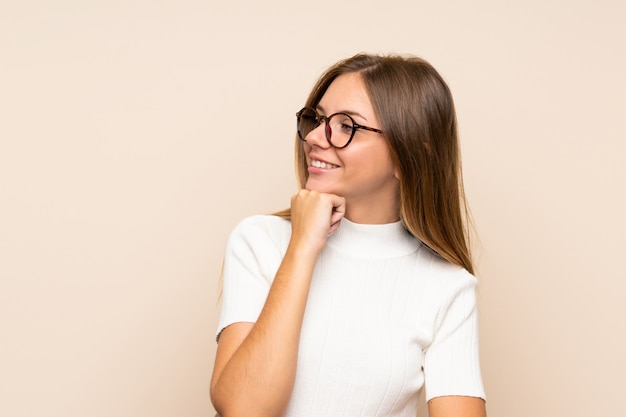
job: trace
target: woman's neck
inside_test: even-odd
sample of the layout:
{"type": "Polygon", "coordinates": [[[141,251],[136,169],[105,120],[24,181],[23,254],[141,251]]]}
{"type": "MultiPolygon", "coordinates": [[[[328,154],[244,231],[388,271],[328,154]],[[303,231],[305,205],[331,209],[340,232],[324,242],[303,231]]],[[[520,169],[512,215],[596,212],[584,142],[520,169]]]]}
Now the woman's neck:
{"type": "Polygon", "coordinates": [[[346,210],[345,217],[353,223],[364,224],[385,224],[397,222],[400,218],[399,215],[399,211],[397,207],[384,207],[374,202],[370,202],[366,204],[356,204],[352,202],[346,202],[346,210]]]}

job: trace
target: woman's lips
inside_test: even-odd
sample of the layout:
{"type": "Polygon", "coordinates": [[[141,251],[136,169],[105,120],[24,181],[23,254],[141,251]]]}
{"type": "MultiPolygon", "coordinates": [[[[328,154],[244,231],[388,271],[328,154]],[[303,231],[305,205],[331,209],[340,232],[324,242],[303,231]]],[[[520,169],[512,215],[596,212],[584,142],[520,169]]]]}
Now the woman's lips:
{"type": "Polygon", "coordinates": [[[312,159],[310,163],[311,168],[312,167],[324,169],[332,169],[337,168],[340,166],[326,162],[313,159],[312,159]]]}

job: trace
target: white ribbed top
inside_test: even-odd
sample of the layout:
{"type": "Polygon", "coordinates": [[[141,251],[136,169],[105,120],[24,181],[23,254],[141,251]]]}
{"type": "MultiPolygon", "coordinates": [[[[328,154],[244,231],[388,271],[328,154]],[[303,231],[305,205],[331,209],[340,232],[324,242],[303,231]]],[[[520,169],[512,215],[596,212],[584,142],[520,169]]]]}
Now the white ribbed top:
{"type": "MultiPolygon", "coordinates": [[[[447,263],[429,250],[407,232],[400,222],[382,225],[361,225],[343,219],[339,228],[329,239],[319,258],[314,272],[302,329],[295,387],[286,416],[293,417],[415,416],[418,394],[425,381],[427,399],[444,395],[466,395],[484,398],[478,358],[475,291],[476,279],[465,270],[447,263]]],[[[231,235],[225,254],[223,306],[218,331],[235,322],[256,321],[289,241],[291,226],[288,221],[274,216],[253,216],[241,222],[231,235]]]]}

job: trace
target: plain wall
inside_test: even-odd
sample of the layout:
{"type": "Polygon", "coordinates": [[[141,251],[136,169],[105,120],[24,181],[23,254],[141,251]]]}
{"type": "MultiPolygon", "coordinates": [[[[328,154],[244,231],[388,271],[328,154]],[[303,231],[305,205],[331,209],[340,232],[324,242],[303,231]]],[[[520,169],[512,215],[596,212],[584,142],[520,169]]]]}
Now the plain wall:
{"type": "Polygon", "coordinates": [[[429,60],[448,81],[456,100],[462,144],[466,188],[481,241],[477,248],[482,366],[490,416],[623,416],[626,409],[621,398],[626,375],[624,238],[625,226],[626,4],[622,1],[344,1],[293,2],[215,1],[26,1],[0,3],[0,416],[42,416],[213,416],[208,394],[218,310],[218,278],[227,234],[243,216],[285,208],[296,189],[292,158],[295,118],[317,76],[331,63],[361,51],[413,53],[429,60]]]}

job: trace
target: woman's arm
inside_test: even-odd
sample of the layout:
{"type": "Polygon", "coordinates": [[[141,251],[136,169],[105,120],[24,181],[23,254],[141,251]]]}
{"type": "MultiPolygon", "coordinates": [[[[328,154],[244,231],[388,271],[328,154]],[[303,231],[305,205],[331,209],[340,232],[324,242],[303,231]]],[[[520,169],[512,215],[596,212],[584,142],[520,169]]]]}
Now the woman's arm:
{"type": "Polygon", "coordinates": [[[459,396],[443,396],[431,399],[428,404],[429,417],[486,417],[486,411],[485,402],[483,399],[475,397],[459,396]]]}
{"type": "Polygon", "coordinates": [[[313,270],[320,252],[326,243],[327,236],[335,230],[345,211],[345,200],[337,196],[301,190],[292,200],[292,235],[285,255],[272,284],[264,306],[256,323],[235,323],[224,329],[220,336],[211,385],[211,398],[216,409],[222,417],[241,416],[282,416],[290,398],[294,383],[300,333],[313,270]]]}

